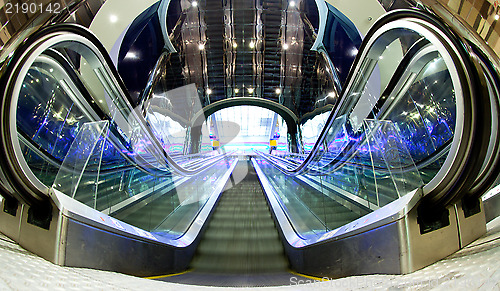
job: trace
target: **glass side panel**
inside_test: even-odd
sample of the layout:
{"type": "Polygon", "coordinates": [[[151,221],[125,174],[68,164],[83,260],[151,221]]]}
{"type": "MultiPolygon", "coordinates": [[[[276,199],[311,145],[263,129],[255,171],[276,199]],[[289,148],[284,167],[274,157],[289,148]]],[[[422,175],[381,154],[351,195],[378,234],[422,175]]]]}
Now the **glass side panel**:
{"type": "Polygon", "coordinates": [[[146,198],[142,198],[144,202],[134,204],[129,207],[111,214],[114,217],[130,224],[158,234],[163,234],[167,233],[180,236],[189,228],[200,211],[211,196],[219,193],[213,192],[219,183],[223,183],[226,181],[222,181],[223,175],[235,161],[234,159],[219,161],[215,166],[210,168],[196,176],[189,178],[185,178],[181,182],[181,178],[172,173],[170,177],[167,176],[156,178],[154,187],[144,187],[144,191],[151,191],[146,198]]]}
{"type": "Polygon", "coordinates": [[[317,200],[322,198],[316,191],[304,183],[301,183],[297,178],[285,176],[276,168],[263,159],[257,159],[257,163],[279,196],[278,200],[287,214],[295,230],[299,235],[304,236],[315,234],[323,233],[326,231],[326,227],[324,223],[317,215],[314,211],[318,209],[311,209],[311,204],[316,203],[320,206],[317,200]],[[304,203],[303,199],[306,199],[309,204],[304,203]],[[308,201],[307,199],[308,195],[312,197],[308,201]],[[317,194],[314,197],[311,193],[317,194]]]}
{"type": "Polygon", "coordinates": [[[65,156],[74,138],[78,132],[79,124],[90,121],[74,103],[72,99],[57,80],[54,68],[50,67],[41,63],[36,63],[29,71],[24,80],[20,94],[21,97],[18,103],[18,123],[19,130],[41,147],[57,159],[62,160],[65,156]]]}
{"type": "Polygon", "coordinates": [[[53,187],[73,198],[85,203],[89,206],[95,208],[99,171],[101,164],[104,141],[107,133],[108,121],[101,121],[99,122],[90,122],[85,124],[72,144],[67,154],[55,179],[53,187]]]}
{"type": "Polygon", "coordinates": [[[392,122],[386,121],[365,120],[363,125],[365,133],[356,139],[354,144],[343,143],[342,156],[334,159],[322,159],[325,164],[306,174],[292,177],[285,175],[263,158],[258,158],[257,163],[277,193],[280,202],[294,228],[298,234],[304,237],[314,234],[323,233],[337,228],[390,203],[422,186],[423,182],[403,139],[399,135],[397,129],[392,122]]]}
{"type": "Polygon", "coordinates": [[[104,143],[109,136],[108,121],[85,123],[72,145],[61,166],[54,183],[54,188],[92,208],[103,212],[137,227],[158,233],[168,233],[180,236],[187,230],[210,197],[217,194],[216,189],[220,183],[226,183],[222,179],[227,171],[235,160],[224,160],[193,177],[186,178],[168,171],[154,171],[148,172],[137,167],[133,164],[127,167],[119,167],[102,170],[103,153],[107,150],[104,143]]]}

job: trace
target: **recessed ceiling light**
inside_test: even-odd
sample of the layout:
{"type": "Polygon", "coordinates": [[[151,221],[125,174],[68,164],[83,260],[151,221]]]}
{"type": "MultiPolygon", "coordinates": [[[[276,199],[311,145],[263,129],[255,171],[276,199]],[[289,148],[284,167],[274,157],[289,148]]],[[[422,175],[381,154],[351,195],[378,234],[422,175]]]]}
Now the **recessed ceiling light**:
{"type": "Polygon", "coordinates": [[[196,1],[194,1],[191,3],[192,7],[197,7],[198,6],[198,2],[196,1]]]}
{"type": "Polygon", "coordinates": [[[296,6],[296,2],[294,1],[292,1],[288,4],[292,7],[295,7],[296,6]]]}
{"type": "Polygon", "coordinates": [[[116,23],[118,21],[118,17],[117,15],[111,14],[109,17],[110,22],[112,23],[116,23]]]}
{"type": "Polygon", "coordinates": [[[125,56],[126,59],[131,59],[135,60],[140,58],[138,56],[135,52],[129,51],[125,56]]]}

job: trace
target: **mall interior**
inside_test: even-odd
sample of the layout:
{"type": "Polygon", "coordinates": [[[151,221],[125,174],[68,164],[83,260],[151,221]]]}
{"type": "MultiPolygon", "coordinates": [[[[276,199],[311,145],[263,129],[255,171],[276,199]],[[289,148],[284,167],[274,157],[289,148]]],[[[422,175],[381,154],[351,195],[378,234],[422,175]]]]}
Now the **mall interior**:
{"type": "Polygon", "coordinates": [[[435,289],[500,290],[500,132],[499,128],[500,96],[500,3],[492,0],[76,0],[2,0],[0,4],[0,235],[0,289],[12,290],[182,288],[197,290],[215,287],[267,287],[273,289],[435,289]]]}

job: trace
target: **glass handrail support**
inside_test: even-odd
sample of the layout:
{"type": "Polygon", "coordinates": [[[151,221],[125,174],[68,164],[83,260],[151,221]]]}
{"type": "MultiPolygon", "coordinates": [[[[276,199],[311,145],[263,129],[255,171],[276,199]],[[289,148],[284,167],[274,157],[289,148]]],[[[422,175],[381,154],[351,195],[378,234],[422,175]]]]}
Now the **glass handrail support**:
{"type": "MultiPolygon", "coordinates": [[[[100,211],[99,206],[104,207],[99,201],[99,196],[95,197],[93,193],[98,193],[101,197],[105,194],[112,196],[123,192],[101,183],[102,176],[96,175],[90,182],[90,186],[81,184],[74,192],[78,194],[73,199],[68,193],[64,193],[58,190],[63,189],[62,184],[55,183],[50,192],[50,196],[65,216],[84,222],[102,229],[107,229],[114,233],[122,234],[128,237],[136,237],[154,241],[176,247],[186,247],[191,245],[198,235],[205,223],[232,172],[238,161],[236,158],[218,162],[217,167],[210,167],[195,177],[172,177],[173,182],[154,176],[144,177],[135,184],[142,184],[142,188],[135,192],[130,191],[124,191],[130,201],[125,200],[121,201],[125,206],[117,204],[118,210],[112,211],[113,207],[100,211]],[[103,193],[99,191],[99,186],[108,189],[110,193],[103,193]],[[94,208],[95,204],[99,208],[94,208]]],[[[58,175],[57,181],[64,182],[78,180],[78,178],[62,171],[58,175]]],[[[74,162],[74,168],[82,168],[83,165],[92,166],[92,163],[84,163],[69,158],[64,162],[68,163],[67,168],[74,162]]],[[[86,146],[84,150],[90,157],[95,156],[97,152],[91,152],[86,146]]],[[[100,142],[99,138],[95,138],[97,146],[100,142]]],[[[125,175],[129,174],[124,170],[125,175]]]]}
{"type": "Polygon", "coordinates": [[[262,159],[251,159],[258,176],[280,229],[289,245],[295,248],[301,249],[308,246],[312,247],[328,241],[338,240],[368,231],[403,218],[409,211],[422,197],[421,187],[411,191],[399,199],[392,201],[384,207],[379,209],[365,207],[347,195],[343,196],[343,191],[338,188],[331,188],[327,185],[320,188],[315,186],[308,177],[298,176],[277,181],[277,177],[281,176],[279,171],[262,159]],[[309,198],[305,201],[300,200],[307,196],[312,196],[316,198],[316,203],[309,198]],[[339,213],[324,213],[328,208],[335,209],[339,213]],[[326,200],[329,205],[323,204],[326,200]],[[279,189],[276,185],[283,187],[279,189]]]}
{"type": "Polygon", "coordinates": [[[259,167],[260,178],[264,178],[271,185],[284,213],[299,237],[310,238],[315,235],[319,237],[374,211],[385,212],[381,208],[422,187],[423,183],[418,170],[404,141],[399,135],[395,125],[389,121],[365,120],[363,126],[367,134],[360,140],[357,149],[349,156],[344,158],[342,166],[336,166],[333,170],[325,167],[311,174],[298,175],[293,177],[287,177],[269,163],[269,156],[255,159],[254,164],[259,167]]]}

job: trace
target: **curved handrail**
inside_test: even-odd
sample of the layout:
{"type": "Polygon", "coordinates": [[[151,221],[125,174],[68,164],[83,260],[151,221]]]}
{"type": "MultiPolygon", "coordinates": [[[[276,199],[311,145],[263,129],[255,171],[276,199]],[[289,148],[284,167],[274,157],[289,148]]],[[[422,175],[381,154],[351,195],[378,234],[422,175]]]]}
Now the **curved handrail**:
{"type": "MultiPolygon", "coordinates": [[[[0,77],[0,87],[5,88],[1,106],[1,118],[2,125],[0,129],[2,136],[0,147],[0,151],[6,158],[0,162],[5,174],[4,181],[13,186],[17,191],[11,195],[28,204],[32,204],[46,199],[48,193],[43,185],[37,185],[29,179],[34,176],[26,176],[27,165],[23,165],[22,158],[15,143],[17,138],[15,117],[17,103],[12,100],[16,84],[20,82],[19,77],[26,68],[25,63],[30,65],[33,60],[47,48],[62,42],[71,41],[73,45],[85,46],[100,63],[107,77],[106,81],[113,83],[104,85],[114,86],[118,93],[120,105],[127,111],[126,113],[137,121],[146,137],[151,141],[152,147],[157,154],[157,158],[162,158],[170,168],[182,175],[187,176],[195,175],[224,158],[224,155],[209,158],[208,164],[200,165],[187,170],[175,162],[163,149],[147,124],[143,116],[134,110],[134,103],[118,73],[105,49],[93,33],[79,25],[69,24],[60,24],[43,28],[30,36],[16,49],[4,68],[0,77]]],[[[104,119],[112,120],[107,115],[104,119]]]]}
{"type": "Polygon", "coordinates": [[[486,193],[489,188],[494,184],[498,177],[498,173],[500,173],[500,139],[499,118],[498,114],[500,111],[500,72],[487,56],[478,46],[471,42],[468,42],[473,53],[478,59],[482,65],[483,71],[487,77],[492,88],[488,88],[494,92],[490,95],[492,106],[492,130],[486,159],[484,160],[482,172],[478,176],[476,181],[466,195],[470,198],[477,199],[481,196],[486,193]]]}
{"type": "Polygon", "coordinates": [[[484,80],[478,73],[477,63],[471,58],[467,50],[467,46],[463,39],[449,28],[443,21],[425,11],[415,10],[396,10],[387,14],[377,21],[368,33],[360,49],[347,79],[347,85],[342,89],[340,101],[334,106],[317,141],[303,163],[291,170],[282,168],[275,164],[282,172],[288,175],[298,175],[304,173],[317,161],[322,146],[335,119],[343,114],[346,108],[356,102],[352,96],[346,96],[354,85],[361,70],[361,65],[368,53],[375,37],[381,34],[379,30],[388,24],[401,20],[411,21],[411,25],[421,25],[435,32],[434,37],[450,55],[451,61],[455,64],[454,68],[459,78],[456,82],[462,89],[463,99],[457,112],[457,125],[450,152],[442,168],[431,182],[424,186],[425,199],[432,205],[444,205],[457,200],[464,189],[468,189],[474,181],[480,169],[477,162],[481,160],[484,156],[485,137],[488,126],[479,117],[484,111],[489,112],[489,103],[482,97],[484,80]]]}

